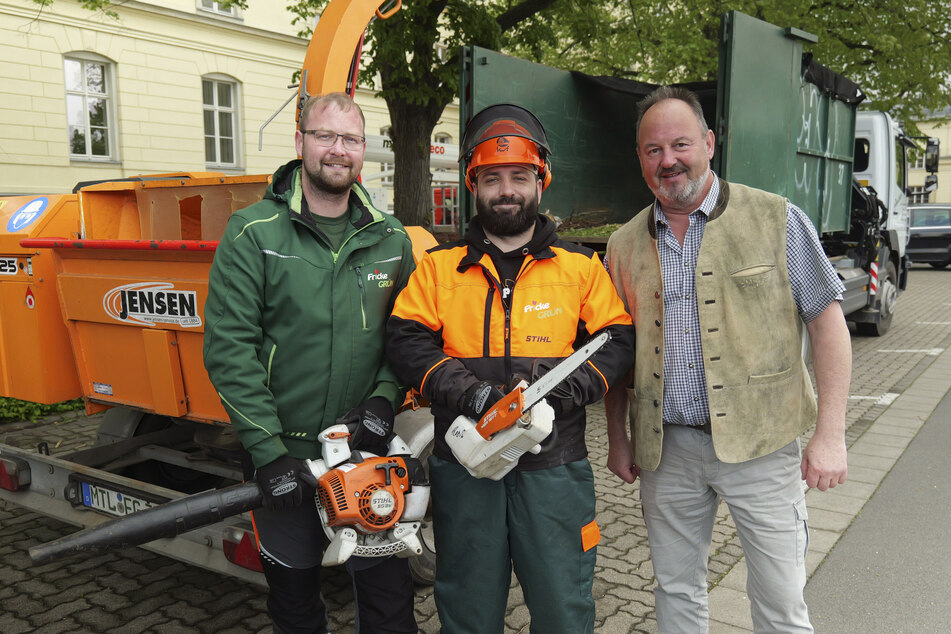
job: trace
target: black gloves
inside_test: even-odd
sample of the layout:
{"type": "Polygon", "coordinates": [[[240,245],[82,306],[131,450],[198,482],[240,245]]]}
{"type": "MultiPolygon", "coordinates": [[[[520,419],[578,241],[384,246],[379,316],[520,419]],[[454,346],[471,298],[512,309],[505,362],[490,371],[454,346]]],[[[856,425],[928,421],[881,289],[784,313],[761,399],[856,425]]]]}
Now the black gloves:
{"type": "Polygon", "coordinates": [[[288,510],[300,506],[304,498],[305,491],[309,493],[313,490],[303,482],[300,477],[301,471],[306,469],[303,461],[285,454],[273,461],[257,469],[255,476],[263,495],[263,506],[270,511],[277,511],[288,510]]]}
{"type": "Polygon", "coordinates": [[[494,405],[505,396],[499,387],[487,381],[480,381],[470,386],[460,398],[457,407],[458,411],[476,422],[494,405]]]}
{"type": "Polygon", "coordinates": [[[369,452],[381,457],[387,455],[389,442],[393,438],[394,412],[392,407],[388,400],[382,397],[374,397],[364,402],[349,413],[345,418],[355,421],[357,425],[351,436],[350,443],[351,450],[360,450],[369,452]]]}

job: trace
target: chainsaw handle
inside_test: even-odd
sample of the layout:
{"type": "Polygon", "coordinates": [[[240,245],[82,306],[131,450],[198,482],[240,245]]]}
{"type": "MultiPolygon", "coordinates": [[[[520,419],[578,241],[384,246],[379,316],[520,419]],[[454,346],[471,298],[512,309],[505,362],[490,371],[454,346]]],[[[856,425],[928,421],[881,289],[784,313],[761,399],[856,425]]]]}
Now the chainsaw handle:
{"type": "Polygon", "coordinates": [[[483,438],[488,440],[496,433],[513,425],[524,413],[524,404],[523,387],[516,387],[488,410],[476,424],[476,429],[483,438]]]}

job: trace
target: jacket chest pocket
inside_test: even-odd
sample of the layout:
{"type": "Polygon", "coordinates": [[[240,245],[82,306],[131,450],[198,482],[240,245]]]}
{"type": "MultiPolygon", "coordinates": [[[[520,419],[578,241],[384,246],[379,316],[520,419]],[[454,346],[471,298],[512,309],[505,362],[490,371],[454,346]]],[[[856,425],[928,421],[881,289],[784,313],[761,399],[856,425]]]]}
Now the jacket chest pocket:
{"type": "Polygon", "coordinates": [[[388,316],[395,283],[400,271],[401,255],[392,258],[351,265],[350,274],[357,291],[356,295],[359,302],[359,311],[363,329],[368,330],[380,327],[388,316]]]}

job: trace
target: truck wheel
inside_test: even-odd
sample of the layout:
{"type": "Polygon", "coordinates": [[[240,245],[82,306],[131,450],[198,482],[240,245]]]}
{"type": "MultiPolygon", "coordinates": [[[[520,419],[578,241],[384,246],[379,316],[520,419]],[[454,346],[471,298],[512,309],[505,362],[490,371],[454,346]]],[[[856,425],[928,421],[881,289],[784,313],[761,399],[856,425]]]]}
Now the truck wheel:
{"type": "Polygon", "coordinates": [[[947,262],[940,263],[934,262],[928,264],[932,267],[936,269],[943,269],[947,267],[951,263],[947,262]]]}
{"type": "MultiPolygon", "coordinates": [[[[408,562],[412,578],[418,585],[431,585],[435,582],[436,566],[436,556],[433,530],[432,509],[432,500],[428,507],[419,532],[419,536],[423,549],[422,554],[409,558],[408,562]]],[[[420,453],[418,457],[421,461],[428,478],[429,472],[428,460],[433,451],[434,439],[420,453]]]]}
{"type": "Polygon", "coordinates": [[[896,268],[890,260],[886,265],[884,279],[880,279],[879,288],[875,307],[878,311],[880,317],[876,323],[856,323],[857,333],[868,336],[882,336],[886,334],[891,324],[898,293],[896,268]]]}

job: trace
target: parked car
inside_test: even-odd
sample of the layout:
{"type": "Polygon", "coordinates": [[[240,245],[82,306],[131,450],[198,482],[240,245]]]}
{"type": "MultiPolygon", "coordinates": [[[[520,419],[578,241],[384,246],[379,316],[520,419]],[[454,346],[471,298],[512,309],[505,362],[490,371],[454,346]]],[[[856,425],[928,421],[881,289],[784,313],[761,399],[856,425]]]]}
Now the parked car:
{"type": "Polygon", "coordinates": [[[927,263],[938,269],[944,268],[951,264],[951,203],[928,203],[909,206],[911,217],[910,239],[907,247],[907,251],[912,262],[917,263],[927,263]]]}

